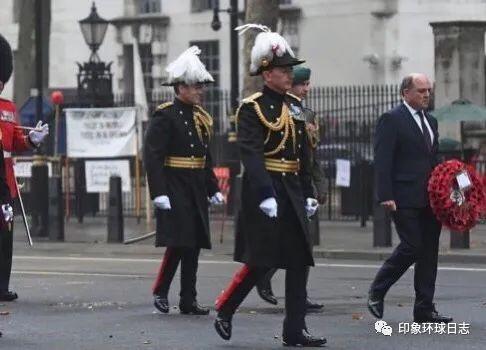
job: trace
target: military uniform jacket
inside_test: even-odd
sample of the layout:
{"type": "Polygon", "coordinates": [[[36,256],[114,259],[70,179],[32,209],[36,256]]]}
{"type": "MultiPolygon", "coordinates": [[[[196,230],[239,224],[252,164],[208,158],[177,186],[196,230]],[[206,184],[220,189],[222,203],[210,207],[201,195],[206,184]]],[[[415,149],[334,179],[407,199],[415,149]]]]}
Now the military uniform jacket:
{"type": "Polygon", "coordinates": [[[263,91],[244,100],[237,113],[237,136],[244,172],[242,184],[241,205],[236,229],[235,260],[251,265],[284,268],[295,266],[306,266],[314,264],[312,256],[307,217],[305,211],[305,198],[314,196],[311,182],[309,146],[306,138],[304,121],[297,121],[290,117],[288,128],[282,124],[289,115],[289,105],[295,102],[291,96],[280,94],[265,86],[263,91]],[[290,161],[299,161],[300,169],[296,172],[284,172],[268,171],[264,160],[269,158],[290,161]],[[259,207],[261,201],[275,196],[278,206],[278,218],[269,218],[259,207]]]}
{"type": "Polygon", "coordinates": [[[22,130],[18,128],[16,107],[14,103],[8,100],[0,98],[0,135],[1,149],[3,153],[3,158],[2,165],[6,183],[9,189],[10,197],[15,199],[17,196],[17,187],[14,173],[12,155],[13,152],[20,152],[35,148],[30,142],[28,136],[24,135],[22,130]]]}
{"type": "Polygon", "coordinates": [[[151,120],[146,133],[144,145],[144,159],[151,199],[164,195],[168,195],[171,205],[171,210],[155,209],[156,215],[156,246],[189,247],[211,249],[208,212],[208,198],[215,194],[218,190],[217,180],[213,172],[211,158],[208,145],[211,135],[212,118],[201,107],[185,104],[176,98],[173,102],[165,103],[158,107],[151,120]],[[205,168],[181,168],[169,167],[164,165],[168,157],[205,158],[205,168]]]}

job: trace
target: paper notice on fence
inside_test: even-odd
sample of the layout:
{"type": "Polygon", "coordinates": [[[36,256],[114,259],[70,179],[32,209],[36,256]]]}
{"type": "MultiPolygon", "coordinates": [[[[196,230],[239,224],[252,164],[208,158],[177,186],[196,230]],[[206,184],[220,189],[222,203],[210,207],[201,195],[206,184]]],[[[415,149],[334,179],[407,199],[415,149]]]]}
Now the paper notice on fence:
{"type": "Polygon", "coordinates": [[[131,182],[129,162],[128,160],[101,160],[99,161],[85,161],[86,188],[88,193],[96,193],[109,192],[109,180],[111,175],[117,175],[121,177],[122,187],[123,192],[131,192],[131,182]]]}
{"type": "MultiPolygon", "coordinates": [[[[14,168],[14,173],[16,177],[23,178],[28,178],[32,177],[32,168],[33,162],[29,161],[19,161],[17,159],[13,166],[14,168]]],[[[48,170],[48,176],[52,178],[52,164],[51,162],[47,162],[48,170]]]]}
{"type": "Polygon", "coordinates": [[[351,164],[349,160],[341,159],[336,159],[336,186],[346,187],[350,187],[351,173],[351,164]]]}
{"type": "Polygon", "coordinates": [[[126,108],[108,108],[66,109],[66,132],[67,156],[78,158],[98,158],[128,156],[134,156],[136,152],[136,108],[132,107],[126,108]]]}

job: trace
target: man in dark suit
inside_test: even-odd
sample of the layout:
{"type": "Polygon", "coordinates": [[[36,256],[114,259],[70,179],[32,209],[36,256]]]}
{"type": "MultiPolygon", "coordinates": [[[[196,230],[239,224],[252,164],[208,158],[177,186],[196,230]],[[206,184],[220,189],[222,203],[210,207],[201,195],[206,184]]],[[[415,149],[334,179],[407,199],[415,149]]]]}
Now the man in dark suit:
{"type": "Polygon", "coordinates": [[[390,288],[407,270],[411,265],[415,264],[414,284],[416,295],[414,309],[414,322],[451,322],[452,318],[440,315],[435,308],[433,301],[437,271],[438,248],[441,225],[434,216],[429,204],[427,186],[430,175],[437,162],[438,139],[437,120],[427,113],[431,89],[431,84],[426,75],[414,73],[407,76],[403,79],[400,89],[403,103],[382,115],[377,124],[375,138],[375,166],[377,195],[379,203],[391,212],[400,239],[400,243],[378,272],[370,288],[368,303],[369,310],[377,318],[383,318],[384,298],[390,288]]]}

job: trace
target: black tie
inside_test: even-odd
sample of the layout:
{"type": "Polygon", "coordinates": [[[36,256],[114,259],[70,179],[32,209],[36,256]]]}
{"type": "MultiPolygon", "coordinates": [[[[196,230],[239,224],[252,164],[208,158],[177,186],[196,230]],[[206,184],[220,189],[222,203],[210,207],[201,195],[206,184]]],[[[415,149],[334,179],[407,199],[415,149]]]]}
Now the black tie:
{"type": "Polygon", "coordinates": [[[420,120],[422,131],[423,136],[428,150],[431,151],[432,147],[431,139],[429,131],[425,123],[424,118],[423,112],[420,109],[417,113],[420,119],[420,120]]]}

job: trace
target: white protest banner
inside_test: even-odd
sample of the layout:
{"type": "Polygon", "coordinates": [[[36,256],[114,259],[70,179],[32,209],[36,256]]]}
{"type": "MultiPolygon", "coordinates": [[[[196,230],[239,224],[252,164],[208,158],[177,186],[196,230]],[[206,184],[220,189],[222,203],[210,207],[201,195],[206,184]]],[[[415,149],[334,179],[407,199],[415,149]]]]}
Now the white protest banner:
{"type": "Polygon", "coordinates": [[[96,161],[85,161],[86,188],[88,193],[92,193],[109,192],[109,178],[113,175],[117,175],[121,177],[122,187],[123,192],[131,192],[131,182],[129,162],[128,160],[98,160],[96,161]]]}
{"type": "Polygon", "coordinates": [[[107,157],[134,156],[136,152],[136,107],[128,107],[126,108],[94,108],[82,109],[80,108],[66,109],[66,134],[67,156],[78,158],[96,158],[107,157]]]}
{"type": "Polygon", "coordinates": [[[346,187],[350,187],[351,175],[351,163],[349,160],[343,159],[336,159],[336,186],[346,187]]]}

